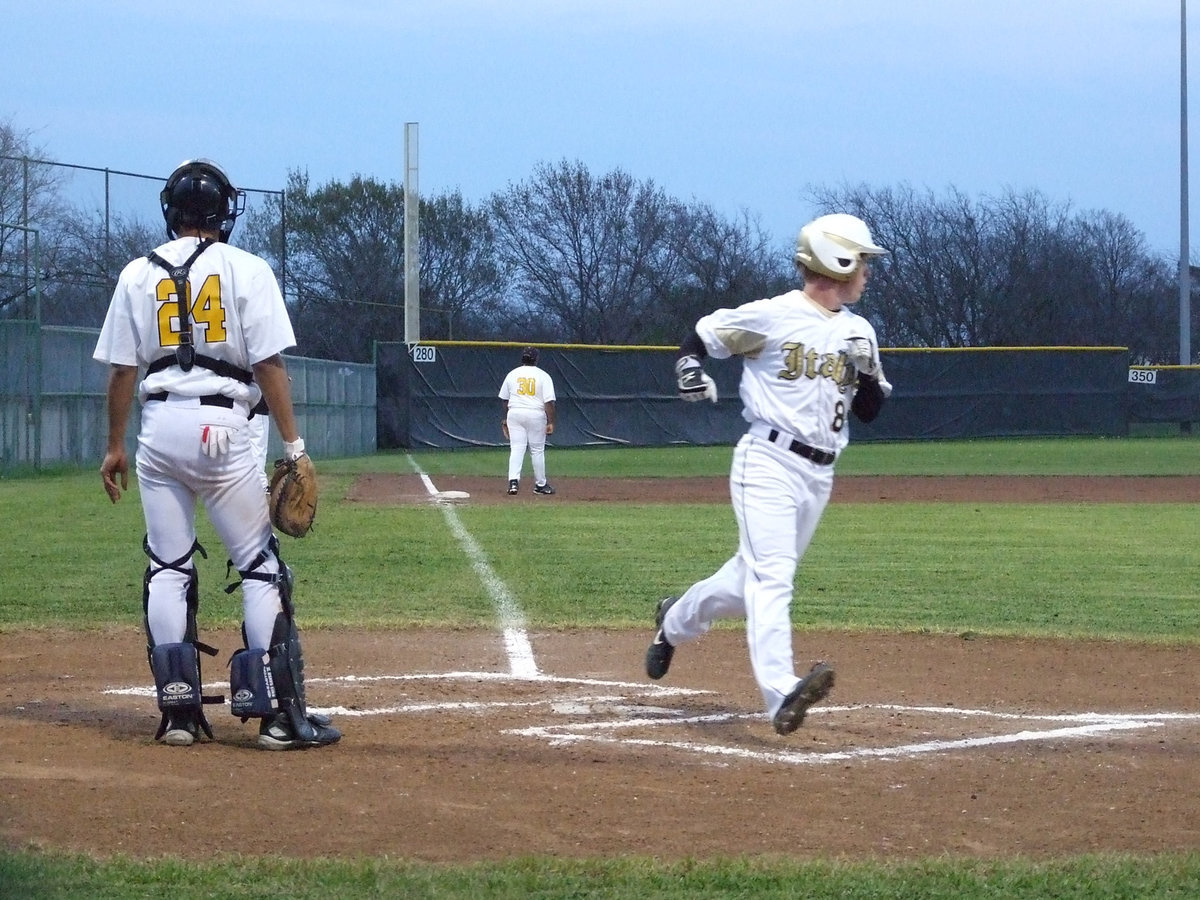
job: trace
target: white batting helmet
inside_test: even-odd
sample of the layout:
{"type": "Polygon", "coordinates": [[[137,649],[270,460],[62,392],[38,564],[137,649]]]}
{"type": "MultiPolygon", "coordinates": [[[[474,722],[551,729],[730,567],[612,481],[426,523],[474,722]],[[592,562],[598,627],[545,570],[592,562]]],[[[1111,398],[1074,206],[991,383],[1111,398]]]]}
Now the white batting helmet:
{"type": "Polygon", "coordinates": [[[825,275],[839,281],[848,281],[858,269],[863,257],[888,254],[888,250],[876,245],[873,241],[868,227],[864,221],[853,215],[838,213],[819,217],[803,227],[800,232],[795,255],[795,262],[814,272],[825,275]]]}

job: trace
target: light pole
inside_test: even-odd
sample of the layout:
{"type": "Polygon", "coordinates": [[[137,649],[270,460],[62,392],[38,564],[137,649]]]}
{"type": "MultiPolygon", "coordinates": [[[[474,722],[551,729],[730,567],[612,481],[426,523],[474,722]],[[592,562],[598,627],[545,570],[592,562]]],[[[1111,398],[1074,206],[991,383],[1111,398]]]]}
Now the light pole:
{"type": "Polygon", "coordinates": [[[1187,31],[1186,0],[1181,0],[1181,79],[1180,83],[1181,115],[1180,147],[1181,151],[1180,184],[1180,248],[1179,271],[1179,306],[1180,314],[1179,365],[1189,365],[1191,361],[1190,331],[1191,327],[1190,292],[1191,288],[1190,269],[1189,228],[1187,100],[1187,31]]]}

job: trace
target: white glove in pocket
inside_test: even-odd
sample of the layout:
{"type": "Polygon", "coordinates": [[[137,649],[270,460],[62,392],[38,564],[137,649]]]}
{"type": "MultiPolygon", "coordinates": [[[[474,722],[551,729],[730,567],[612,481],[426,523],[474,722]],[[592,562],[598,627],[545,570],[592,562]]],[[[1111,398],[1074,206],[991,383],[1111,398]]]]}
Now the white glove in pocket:
{"type": "Polygon", "coordinates": [[[207,457],[216,458],[228,452],[229,446],[235,429],[228,426],[210,424],[202,426],[201,439],[202,450],[207,457]]]}

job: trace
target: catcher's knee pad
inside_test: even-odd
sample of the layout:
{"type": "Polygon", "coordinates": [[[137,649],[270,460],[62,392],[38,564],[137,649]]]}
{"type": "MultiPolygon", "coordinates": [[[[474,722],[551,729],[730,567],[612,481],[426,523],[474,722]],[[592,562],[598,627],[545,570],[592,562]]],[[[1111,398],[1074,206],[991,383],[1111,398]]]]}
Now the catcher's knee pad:
{"type": "Polygon", "coordinates": [[[186,642],[160,644],[150,649],[150,662],[156,685],[159,709],[165,711],[194,707],[199,709],[202,703],[201,683],[198,652],[194,644],[186,642]]]}
{"type": "Polygon", "coordinates": [[[268,651],[260,647],[235,651],[230,663],[231,713],[245,720],[254,717],[260,718],[272,716],[276,710],[276,700],[273,675],[267,663],[268,651]]]}

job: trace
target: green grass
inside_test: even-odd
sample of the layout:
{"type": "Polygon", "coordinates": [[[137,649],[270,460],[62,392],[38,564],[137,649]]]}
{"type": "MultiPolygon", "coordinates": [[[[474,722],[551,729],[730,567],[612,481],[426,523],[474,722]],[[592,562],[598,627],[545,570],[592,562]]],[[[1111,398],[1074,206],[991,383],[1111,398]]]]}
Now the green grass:
{"type": "MultiPolygon", "coordinates": [[[[907,630],[1129,638],[1157,641],[1200,641],[1200,613],[1193,576],[1200,568],[1200,542],[1175,537],[1200,534],[1200,507],[1189,504],[909,504],[831,505],[799,570],[794,618],[801,627],[907,630]]],[[[506,505],[457,506],[455,513],[535,627],[642,627],[649,600],[680,589],[715,570],[734,550],[737,530],[728,505],[553,504],[517,515],[506,505]]],[[[491,627],[494,605],[438,507],[387,507],[340,502],[352,480],[337,462],[327,465],[317,529],[311,538],[284,541],[285,557],[299,575],[297,601],[306,627],[369,626],[491,627]]],[[[113,507],[92,472],[0,481],[0,581],[5,587],[0,629],[140,624],[143,520],[136,490],[113,507]]],[[[202,623],[230,625],[240,621],[240,594],[226,595],[225,552],[201,515],[198,534],[210,557],[200,561],[202,623]]]]}
{"type": "Polygon", "coordinates": [[[470,866],[438,866],[390,860],[295,860],[236,858],[205,864],[165,860],[141,861],[121,857],[102,861],[59,854],[21,854],[0,852],[0,896],[36,900],[100,896],[110,900],[153,900],[173,894],[217,900],[276,896],[307,900],[375,898],[556,898],[605,898],[609,900],[654,900],[658,898],[716,898],[836,900],[979,900],[986,898],[1047,898],[1089,900],[1108,898],[1185,898],[1200,895],[1200,855],[1168,854],[1153,857],[1087,856],[1066,862],[935,860],[913,863],[849,862],[735,858],[664,863],[644,858],[574,861],[531,858],[470,866]]]}
{"type": "MultiPolygon", "coordinates": [[[[1199,643],[1200,508],[1187,504],[888,504],[831,505],[798,574],[794,618],[799,627],[968,632],[1199,643]]],[[[432,866],[382,859],[344,860],[219,859],[200,864],[173,859],[88,858],[12,847],[0,853],[0,897],[158,897],[175,893],[211,897],[863,897],[1187,897],[1200,895],[1200,855],[1081,857],[1054,861],[945,859],[903,864],[794,861],[762,858],[666,862],[636,858],[571,861],[537,858],[468,866],[432,866]]],[[[735,549],[736,529],[729,506],[553,503],[532,509],[502,505],[454,507],[456,516],[535,627],[645,627],[650,601],[712,572],[735,549]]],[[[283,544],[299,580],[297,599],[303,627],[491,627],[495,613],[478,574],[452,532],[447,512],[435,507],[387,508],[343,501],[358,472],[412,472],[413,461],[431,476],[501,474],[505,450],[395,453],[360,459],[318,461],[323,491],[315,535],[283,544]]],[[[0,478],[0,629],[138,626],[140,618],[143,521],[136,489],[115,506],[107,502],[94,469],[0,478]]],[[[839,464],[839,474],[1082,474],[1137,475],[1200,474],[1200,439],[1184,437],[852,445],[839,464]]],[[[731,448],[552,450],[552,475],[725,476],[731,448]]],[[[202,627],[240,621],[240,597],[225,595],[224,552],[201,516],[200,535],[210,558],[201,562],[202,627]]]]}
{"type": "MultiPolygon", "coordinates": [[[[870,442],[848,445],[837,466],[840,475],[1177,475],[1200,474],[1200,435],[1188,437],[1090,438],[1062,438],[986,440],[909,443],[870,442]]],[[[725,445],[712,447],[547,449],[549,472],[554,477],[609,476],[726,476],[732,449],[725,445]]],[[[504,448],[445,451],[417,451],[410,454],[427,473],[502,477],[508,453],[504,448]]],[[[342,472],[409,471],[408,454],[400,451],[360,459],[332,461],[342,472]]]]}

